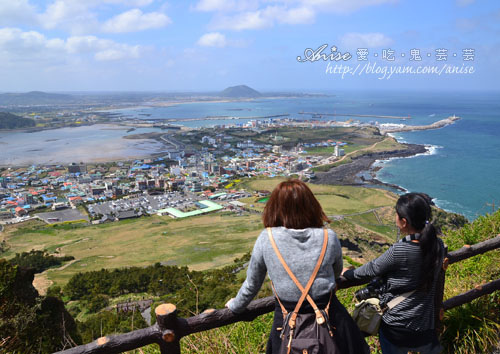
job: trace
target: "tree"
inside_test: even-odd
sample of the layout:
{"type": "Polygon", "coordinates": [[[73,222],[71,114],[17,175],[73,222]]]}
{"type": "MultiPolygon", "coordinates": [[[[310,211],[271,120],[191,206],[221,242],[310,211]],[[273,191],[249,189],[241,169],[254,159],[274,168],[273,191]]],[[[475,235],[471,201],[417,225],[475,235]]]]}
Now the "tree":
{"type": "Polygon", "coordinates": [[[76,325],[72,317],[65,309],[62,301],[54,297],[40,297],[33,285],[34,273],[32,269],[25,269],[12,264],[4,259],[0,259],[0,352],[36,353],[34,352],[49,353],[63,349],[80,342],[80,338],[76,331],[76,325]]]}

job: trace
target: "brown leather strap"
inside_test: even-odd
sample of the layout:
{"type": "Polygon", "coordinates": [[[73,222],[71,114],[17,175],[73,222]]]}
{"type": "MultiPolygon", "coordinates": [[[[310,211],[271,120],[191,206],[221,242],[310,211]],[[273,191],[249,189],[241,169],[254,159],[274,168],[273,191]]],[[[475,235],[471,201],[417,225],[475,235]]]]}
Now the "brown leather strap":
{"type": "Polygon", "coordinates": [[[278,295],[277,294],[276,290],[272,281],[270,281],[271,283],[272,288],[276,298],[278,301],[282,311],[283,317],[285,319],[288,312],[280,300],[278,295]]]}
{"type": "Polygon", "coordinates": [[[313,308],[316,315],[317,319],[321,319],[322,324],[325,320],[323,316],[312,298],[308,294],[309,291],[315,279],[323,261],[326,251],[328,243],[328,232],[326,228],[324,228],[324,237],[322,249],[319,257],[315,267],[307,284],[305,289],[295,276],[284,260],[273,238],[271,228],[268,227],[267,230],[270,241],[273,248],[278,258],[286,271],[292,280],[302,293],[300,298],[290,318],[290,326],[293,328],[295,325],[295,320],[297,316],[299,310],[303,302],[306,298],[313,308]]]}
{"type": "Polygon", "coordinates": [[[330,294],[329,300],[325,308],[325,311],[328,315],[329,313],[329,309],[331,302],[333,291],[331,291],[330,294]]]}

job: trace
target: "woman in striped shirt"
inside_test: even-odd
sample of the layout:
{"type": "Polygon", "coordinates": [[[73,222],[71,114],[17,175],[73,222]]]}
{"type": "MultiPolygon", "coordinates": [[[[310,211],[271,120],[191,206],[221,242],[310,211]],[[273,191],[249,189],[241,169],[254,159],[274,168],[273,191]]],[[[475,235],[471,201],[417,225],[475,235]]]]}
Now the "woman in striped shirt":
{"type": "Polygon", "coordinates": [[[379,333],[380,344],[384,354],[401,353],[405,354],[409,351],[417,351],[421,353],[439,353],[441,349],[435,328],[434,307],[434,297],[436,289],[437,273],[441,265],[444,249],[443,243],[437,236],[436,230],[430,221],[431,217],[430,199],[427,195],[418,193],[409,193],[400,197],[396,205],[396,224],[402,234],[408,235],[398,242],[394,244],[381,256],[356,269],[344,271],[343,276],[348,279],[367,279],[375,277],[382,277],[385,283],[384,291],[380,298],[382,304],[386,304],[397,296],[410,291],[415,291],[393,308],[386,310],[383,315],[379,333]]]}

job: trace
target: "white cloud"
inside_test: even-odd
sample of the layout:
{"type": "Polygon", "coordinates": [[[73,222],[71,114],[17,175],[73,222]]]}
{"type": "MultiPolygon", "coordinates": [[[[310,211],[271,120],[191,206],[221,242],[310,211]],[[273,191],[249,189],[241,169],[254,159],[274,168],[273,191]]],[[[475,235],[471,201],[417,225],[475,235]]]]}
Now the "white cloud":
{"type": "Polygon", "coordinates": [[[289,9],[284,6],[268,6],[260,10],[243,12],[242,12],[232,16],[224,15],[219,16],[213,19],[210,25],[210,27],[214,29],[245,30],[250,30],[261,29],[271,27],[276,23],[289,24],[304,24],[314,22],[315,15],[312,10],[306,7],[293,8],[289,9]]]}
{"type": "Polygon", "coordinates": [[[272,26],[272,19],[266,17],[262,10],[258,10],[256,11],[239,13],[239,14],[232,16],[221,16],[214,19],[210,25],[211,28],[218,29],[244,30],[255,29],[260,29],[272,26]]]}
{"type": "Polygon", "coordinates": [[[206,47],[216,47],[220,48],[225,47],[228,43],[226,39],[225,35],[222,34],[218,32],[210,32],[212,33],[207,33],[201,36],[197,43],[198,45],[206,47]]]}
{"type": "Polygon", "coordinates": [[[99,61],[111,61],[124,59],[131,58],[139,58],[139,46],[135,46],[131,47],[129,46],[125,47],[119,46],[118,48],[112,49],[106,49],[95,53],[94,58],[99,61]]]}
{"type": "Polygon", "coordinates": [[[97,26],[97,16],[89,10],[90,4],[82,1],[74,1],[56,0],[47,7],[44,13],[39,15],[39,21],[43,27],[49,29],[60,28],[68,30],[72,33],[80,34],[95,30],[97,26]]]}
{"type": "Polygon", "coordinates": [[[20,61],[26,62],[30,61],[38,63],[42,60],[55,61],[59,61],[78,57],[82,58],[87,55],[98,61],[106,61],[140,57],[142,47],[129,45],[115,42],[111,40],[99,38],[94,36],[76,36],[70,37],[65,40],[58,38],[54,38],[50,39],[38,32],[34,31],[23,31],[17,28],[2,28],[0,31],[0,63],[5,64],[11,64],[20,61]]]}
{"type": "Polygon", "coordinates": [[[366,7],[375,6],[385,4],[393,4],[398,3],[398,0],[299,0],[304,6],[308,6],[315,9],[317,11],[324,11],[332,13],[342,14],[346,14],[354,12],[366,7]]]}
{"type": "Polygon", "coordinates": [[[138,9],[133,9],[116,16],[107,21],[103,24],[102,29],[105,32],[117,33],[141,31],[143,30],[164,27],[171,23],[170,19],[167,15],[158,12],[144,13],[138,9]]]}
{"type": "Polygon", "coordinates": [[[5,1],[0,1],[0,26],[17,25],[21,23],[32,23],[35,18],[35,10],[33,6],[29,4],[28,0],[7,0],[5,1]]]}
{"type": "Polygon", "coordinates": [[[51,58],[64,53],[64,41],[57,39],[47,39],[44,35],[34,31],[23,32],[22,30],[15,28],[2,28],[0,31],[0,59],[2,64],[7,64],[11,63],[24,62],[33,60],[40,61],[51,58]]]}
{"type": "Polygon", "coordinates": [[[151,4],[154,0],[55,0],[47,6],[43,13],[38,14],[38,21],[44,28],[51,29],[56,28],[66,30],[75,35],[80,35],[103,32],[112,33],[120,33],[138,31],[163,27],[171,23],[171,19],[167,15],[162,12],[155,12],[143,13],[140,9],[136,8],[131,9],[108,19],[101,23],[97,17],[96,9],[106,4],[110,6],[131,7],[129,6],[141,7],[151,4]]]}
{"type": "Polygon", "coordinates": [[[75,36],[67,39],[66,44],[66,49],[68,53],[75,54],[83,54],[88,53],[93,54],[95,59],[101,61],[125,59],[126,58],[139,58],[141,46],[134,46],[118,43],[107,39],[103,39],[93,36],[75,36]]]}
{"type": "Polygon", "coordinates": [[[309,8],[304,6],[304,7],[293,8],[288,10],[279,18],[282,22],[290,24],[305,24],[314,22],[315,16],[315,12],[309,8]]]}
{"type": "Polygon", "coordinates": [[[223,0],[201,0],[195,5],[195,9],[199,11],[204,11],[208,12],[215,11],[223,11],[234,6],[234,2],[233,1],[223,0]]]}
{"type": "Polygon", "coordinates": [[[259,5],[259,0],[200,0],[193,8],[198,11],[209,12],[217,11],[224,12],[245,11],[254,10],[258,9],[259,5]]]}
{"type": "Polygon", "coordinates": [[[390,38],[381,33],[360,33],[350,32],[352,33],[347,33],[340,38],[340,42],[344,47],[349,48],[377,48],[391,45],[394,41],[390,38]]]}
{"type": "Polygon", "coordinates": [[[223,29],[236,30],[250,30],[261,29],[271,27],[278,23],[283,24],[310,24],[314,22],[317,14],[326,12],[337,14],[346,14],[351,13],[366,7],[384,4],[390,4],[397,3],[399,0],[281,0],[200,0],[193,9],[206,12],[215,12],[215,17],[211,20],[210,28],[217,30],[223,29]]]}

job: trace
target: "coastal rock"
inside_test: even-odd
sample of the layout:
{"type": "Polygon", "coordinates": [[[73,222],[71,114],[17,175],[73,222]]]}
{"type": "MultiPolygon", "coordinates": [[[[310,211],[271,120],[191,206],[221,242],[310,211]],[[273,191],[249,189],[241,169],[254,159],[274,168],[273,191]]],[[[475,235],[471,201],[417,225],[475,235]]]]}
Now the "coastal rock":
{"type": "MultiPolygon", "coordinates": [[[[381,152],[372,152],[364,154],[361,156],[352,158],[352,162],[334,167],[327,172],[316,172],[316,178],[312,183],[319,184],[348,185],[361,185],[367,183],[360,183],[356,175],[364,171],[369,171],[373,163],[377,160],[400,157],[408,157],[427,152],[426,146],[414,144],[404,144],[407,148],[398,150],[381,152]]],[[[383,183],[378,181],[367,181],[376,184],[383,183]]]]}

